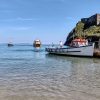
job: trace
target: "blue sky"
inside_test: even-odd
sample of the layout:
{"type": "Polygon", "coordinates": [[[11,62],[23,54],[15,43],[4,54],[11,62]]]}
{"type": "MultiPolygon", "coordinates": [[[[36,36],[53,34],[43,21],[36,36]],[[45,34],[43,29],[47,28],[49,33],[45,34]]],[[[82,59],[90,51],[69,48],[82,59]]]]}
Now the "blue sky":
{"type": "Polygon", "coordinates": [[[66,37],[71,30],[75,27],[75,25],[80,19],[84,17],[88,17],[96,13],[100,13],[100,0],[0,0],[0,43],[5,43],[10,41],[8,40],[12,40],[15,43],[32,43],[34,39],[39,39],[43,42],[42,43],[49,43],[53,42],[58,44],[61,39],[64,42],[66,39],[66,37]]]}

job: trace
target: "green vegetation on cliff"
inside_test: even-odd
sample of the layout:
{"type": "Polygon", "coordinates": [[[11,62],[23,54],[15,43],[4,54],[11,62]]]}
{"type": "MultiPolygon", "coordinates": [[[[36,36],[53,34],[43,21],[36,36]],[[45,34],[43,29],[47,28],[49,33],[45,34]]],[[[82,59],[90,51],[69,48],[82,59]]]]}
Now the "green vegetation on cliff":
{"type": "Polygon", "coordinates": [[[75,29],[75,36],[78,37],[82,37],[83,35],[84,30],[84,26],[85,24],[80,21],[79,21],[76,26],[75,29]]]}
{"type": "Polygon", "coordinates": [[[75,36],[77,37],[81,37],[94,36],[100,36],[100,26],[98,26],[94,25],[89,27],[85,29],[84,28],[85,24],[80,21],[79,21],[76,26],[75,29],[75,36]]]}
{"type": "Polygon", "coordinates": [[[84,25],[86,25],[80,21],[79,21],[76,26],[75,29],[75,36],[78,37],[91,36],[95,35],[96,36],[100,36],[100,26],[98,26],[94,25],[89,27],[90,28],[84,29],[84,25]]]}
{"type": "Polygon", "coordinates": [[[85,22],[83,21],[82,23],[82,20],[78,22],[73,30],[69,33],[65,42],[65,45],[69,45],[74,38],[85,38],[92,42],[99,41],[100,37],[100,24],[97,25],[94,21],[94,23],[91,23],[91,21],[89,22],[85,22]]]}
{"type": "Polygon", "coordinates": [[[85,30],[84,31],[85,35],[87,36],[91,36],[95,35],[96,36],[100,36],[100,26],[94,26],[96,25],[92,26],[91,26],[85,30]]]}

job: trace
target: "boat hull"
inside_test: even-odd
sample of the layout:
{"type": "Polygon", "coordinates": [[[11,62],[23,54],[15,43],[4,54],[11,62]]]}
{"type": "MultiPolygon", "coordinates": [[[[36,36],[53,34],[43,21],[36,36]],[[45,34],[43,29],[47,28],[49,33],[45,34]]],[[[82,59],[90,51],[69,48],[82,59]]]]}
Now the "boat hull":
{"type": "Polygon", "coordinates": [[[33,47],[37,48],[41,47],[41,41],[39,40],[35,40],[33,44],[33,47]]]}
{"type": "Polygon", "coordinates": [[[46,50],[48,53],[55,54],[65,55],[72,56],[91,56],[92,58],[94,50],[94,45],[89,45],[89,46],[75,47],[71,48],[73,47],[65,48],[46,48],[46,50]]]}
{"type": "Polygon", "coordinates": [[[33,46],[37,48],[42,46],[40,45],[42,44],[33,44],[33,46]]]}
{"type": "Polygon", "coordinates": [[[8,48],[9,47],[15,46],[12,44],[8,44],[8,48]]]}

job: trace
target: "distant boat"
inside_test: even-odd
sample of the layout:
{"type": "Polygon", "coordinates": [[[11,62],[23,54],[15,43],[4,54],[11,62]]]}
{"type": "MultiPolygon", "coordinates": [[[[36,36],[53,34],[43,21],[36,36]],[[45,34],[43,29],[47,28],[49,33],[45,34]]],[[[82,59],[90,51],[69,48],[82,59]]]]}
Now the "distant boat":
{"type": "Polygon", "coordinates": [[[41,41],[39,40],[34,40],[33,45],[33,47],[38,48],[42,47],[41,46],[41,41]]]}
{"type": "Polygon", "coordinates": [[[37,39],[38,40],[34,40],[33,45],[35,53],[36,52],[40,52],[41,50],[40,46],[41,48],[41,41],[37,39]]]}
{"type": "Polygon", "coordinates": [[[10,41],[8,44],[8,47],[10,47],[14,46],[10,41]]]}
{"type": "Polygon", "coordinates": [[[92,44],[88,44],[88,41],[84,39],[76,39],[72,40],[72,41],[69,47],[50,47],[46,48],[46,51],[51,54],[67,55],[70,56],[93,56],[94,48],[94,43],[92,44]]]}

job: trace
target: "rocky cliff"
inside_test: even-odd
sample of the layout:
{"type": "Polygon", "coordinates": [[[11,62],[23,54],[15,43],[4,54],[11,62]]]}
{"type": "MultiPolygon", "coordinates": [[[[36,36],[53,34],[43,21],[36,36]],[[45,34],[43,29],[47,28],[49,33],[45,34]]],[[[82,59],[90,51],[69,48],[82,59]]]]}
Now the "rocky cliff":
{"type": "MultiPolygon", "coordinates": [[[[90,24],[88,24],[85,22],[79,21],[76,25],[74,29],[71,29],[73,30],[69,33],[65,43],[65,45],[69,45],[71,41],[75,38],[85,38],[92,42],[94,42],[99,41],[100,37],[100,23],[99,25],[93,24],[92,23],[91,25],[92,20],[90,23],[90,24]]],[[[88,19],[90,20],[89,17],[88,19]]]]}

